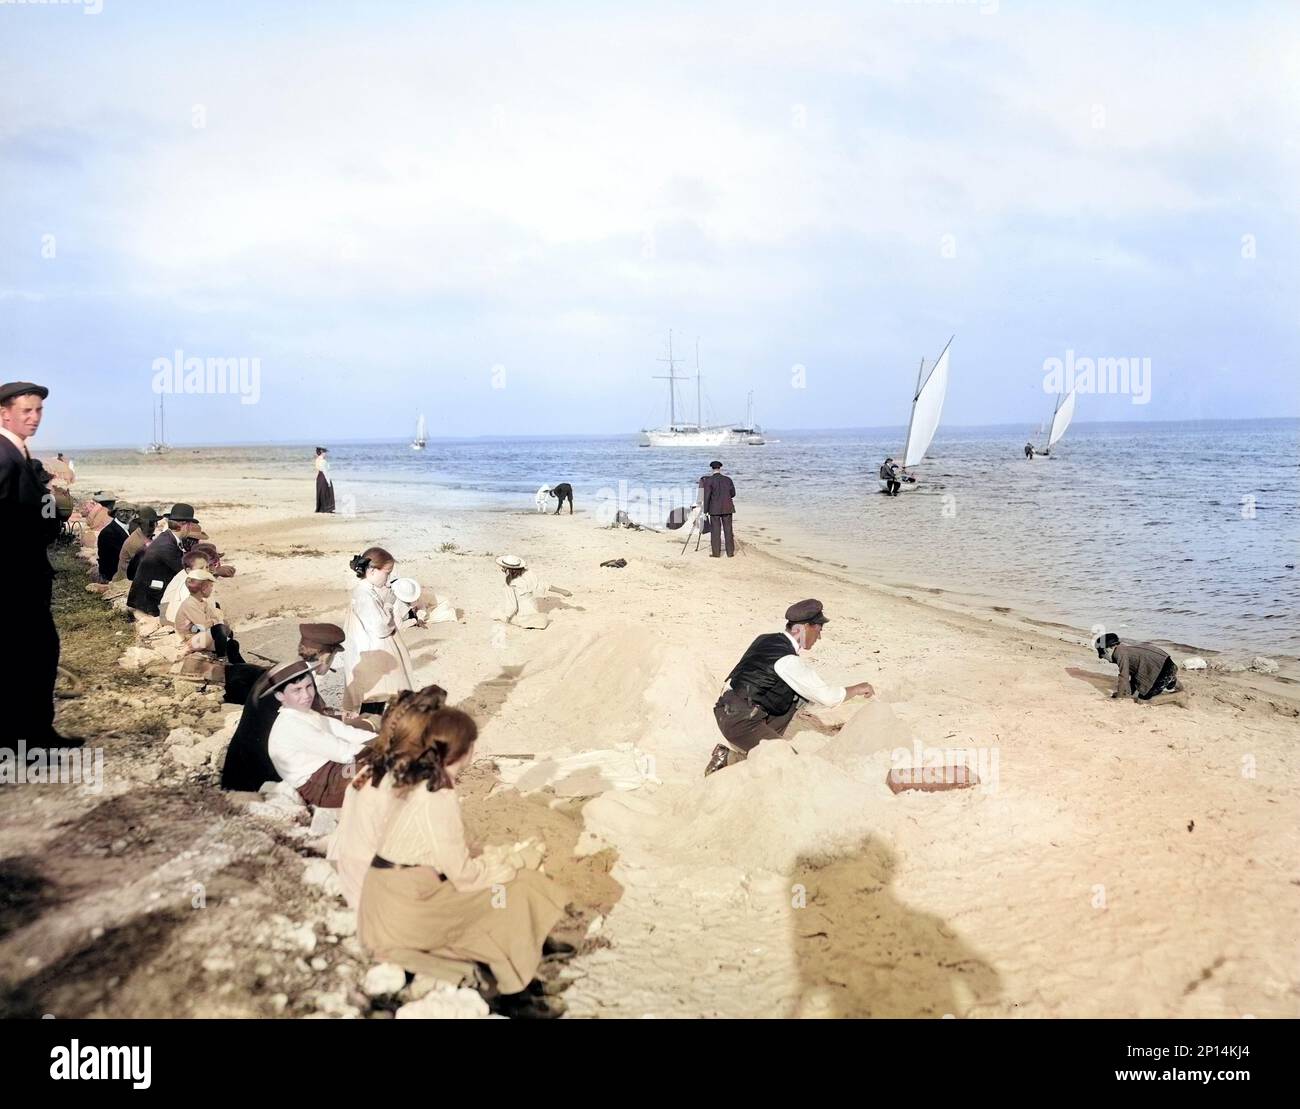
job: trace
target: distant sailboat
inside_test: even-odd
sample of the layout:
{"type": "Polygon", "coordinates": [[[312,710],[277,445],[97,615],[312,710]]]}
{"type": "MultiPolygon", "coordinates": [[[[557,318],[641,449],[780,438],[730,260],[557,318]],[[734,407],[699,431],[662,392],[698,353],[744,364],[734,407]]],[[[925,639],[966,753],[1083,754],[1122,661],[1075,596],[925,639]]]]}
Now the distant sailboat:
{"type": "MultiPolygon", "coordinates": [[[[948,383],[950,339],[927,376],[924,369],[924,358],[921,363],[902,460],[902,469],[908,470],[922,461],[938,428],[948,383]]],[[[909,491],[916,488],[917,481],[904,481],[900,491],[909,491]]],[[[880,483],[882,490],[887,490],[889,484],[882,478],[880,483]]]]}
{"type": "Polygon", "coordinates": [[[715,447],[737,442],[738,438],[729,426],[707,427],[702,424],[702,403],[701,376],[699,368],[698,343],[696,348],[697,416],[695,424],[677,421],[675,382],[688,379],[675,374],[675,359],[672,353],[672,335],[670,330],[669,335],[668,358],[669,374],[658,377],[669,381],[669,422],[667,426],[653,429],[643,429],[641,446],[664,446],[715,447]]]}
{"type": "Polygon", "coordinates": [[[424,450],[427,444],[427,425],[425,416],[422,412],[418,418],[415,438],[410,445],[412,450],[424,450]]]}
{"type": "Polygon", "coordinates": [[[753,390],[748,393],[747,410],[747,418],[744,426],[734,428],[734,433],[742,438],[743,442],[748,445],[763,445],[767,442],[762,433],[762,429],[755,425],[753,419],[753,390]]]}
{"type": "Polygon", "coordinates": [[[1046,447],[1036,453],[1049,457],[1052,446],[1058,442],[1064,434],[1073,418],[1076,394],[1073,388],[1066,394],[1058,394],[1046,447]]]}
{"type": "Polygon", "coordinates": [[[166,442],[165,431],[165,420],[164,395],[160,394],[158,410],[153,415],[153,427],[154,437],[152,442],[141,451],[147,455],[160,455],[168,452],[169,448],[166,442]]]}

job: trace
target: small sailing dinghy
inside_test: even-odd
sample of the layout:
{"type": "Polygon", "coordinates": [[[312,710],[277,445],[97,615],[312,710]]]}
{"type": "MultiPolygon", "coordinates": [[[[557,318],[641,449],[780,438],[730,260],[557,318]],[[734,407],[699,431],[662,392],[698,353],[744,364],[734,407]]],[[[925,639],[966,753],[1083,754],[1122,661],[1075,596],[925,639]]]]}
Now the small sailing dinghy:
{"type": "MultiPolygon", "coordinates": [[[[904,472],[919,464],[928,450],[939,425],[948,382],[950,340],[926,376],[923,358],[918,373],[917,386],[912,405],[911,416],[901,464],[904,472]]],[[[900,491],[913,491],[920,483],[913,479],[902,481],[900,491]]],[[[888,482],[883,478],[879,478],[881,492],[888,492],[888,482]]]]}
{"type": "Polygon", "coordinates": [[[1061,439],[1073,418],[1076,393],[1072,388],[1068,393],[1058,394],[1046,447],[1038,451],[1040,455],[1050,457],[1051,448],[1061,439]]]}
{"type": "Polygon", "coordinates": [[[415,438],[410,445],[412,450],[424,450],[427,444],[427,424],[424,414],[420,414],[417,424],[417,429],[415,438]]]}

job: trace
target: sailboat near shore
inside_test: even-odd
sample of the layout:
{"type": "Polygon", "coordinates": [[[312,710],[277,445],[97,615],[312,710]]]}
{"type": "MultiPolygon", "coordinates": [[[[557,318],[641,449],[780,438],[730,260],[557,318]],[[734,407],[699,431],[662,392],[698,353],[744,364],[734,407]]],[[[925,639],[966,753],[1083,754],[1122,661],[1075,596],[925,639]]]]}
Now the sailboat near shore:
{"type": "MultiPolygon", "coordinates": [[[[916,392],[913,399],[910,420],[902,458],[902,467],[904,472],[922,461],[938,428],[948,383],[949,353],[953,339],[951,338],[926,376],[923,358],[918,373],[916,392]]],[[[920,483],[914,480],[902,481],[900,492],[914,490],[920,483]]],[[[881,492],[888,492],[888,483],[882,478],[880,482],[881,492]]]]}
{"type": "Polygon", "coordinates": [[[745,425],[732,428],[733,433],[741,439],[746,445],[764,445],[767,441],[763,434],[762,429],[753,422],[753,391],[749,390],[747,402],[747,413],[745,425]]]}
{"type": "MultiPolygon", "coordinates": [[[[1074,414],[1076,393],[1075,389],[1071,389],[1068,393],[1058,393],[1046,445],[1044,448],[1035,451],[1035,453],[1047,457],[1051,457],[1051,448],[1061,439],[1072,420],[1074,414]]],[[[1043,431],[1040,426],[1040,436],[1043,431]]]]}
{"type": "Polygon", "coordinates": [[[410,446],[412,450],[422,451],[426,448],[428,439],[427,434],[427,424],[425,415],[422,412],[418,418],[416,434],[410,446]]]}

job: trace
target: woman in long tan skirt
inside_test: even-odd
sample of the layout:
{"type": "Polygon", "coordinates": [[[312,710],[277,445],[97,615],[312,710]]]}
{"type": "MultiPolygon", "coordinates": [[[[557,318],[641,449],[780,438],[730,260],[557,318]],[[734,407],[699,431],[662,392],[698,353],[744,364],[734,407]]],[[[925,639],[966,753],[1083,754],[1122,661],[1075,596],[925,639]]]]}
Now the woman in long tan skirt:
{"type": "Polygon", "coordinates": [[[388,709],[379,738],[359,757],[360,769],[346,798],[340,828],[354,828],[367,842],[341,845],[348,855],[374,847],[374,857],[362,883],[358,916],[359,940],[379,958],[433,974],[452,966],[486,965],[500,994],[492,1000],[497,1012],[516,1017],[556,1016],[534,977],[544,956],[572,954],[573,947],[549,939],[550,930],[565,916],[566,892],[537,870],[516,866],[501,853],[472,855],[467,847],[455,785],[457,774],[472,761],[477,729],[472,719],[460,710],[436,708],[437,698],[407,691],[388,709]],[[374,809],[377,819],[348,819],[354,806],[374,809]]]}

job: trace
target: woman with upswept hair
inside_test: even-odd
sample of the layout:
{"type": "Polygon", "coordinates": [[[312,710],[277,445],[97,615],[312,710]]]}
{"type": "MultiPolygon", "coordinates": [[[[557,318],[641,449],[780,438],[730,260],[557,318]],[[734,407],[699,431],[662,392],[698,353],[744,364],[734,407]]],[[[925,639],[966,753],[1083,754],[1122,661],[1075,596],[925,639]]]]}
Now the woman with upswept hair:
{"type": "Polygon", "coordinates": [[[342,663],[345,683],[343,705],[345,711],[382,715],[389,697],[414,688],[412,660],[395,615],[396,597],[389,584],[396,566],[395,556],[382,547],[372,546],[350,560],[350,568],[359,580],[353,589],[346,619],[342,663]]]}
{"type": "Polygon", "coordinates": [[[379,738],[358,756],[358,770],[347,795],[332,857],[346,861],[373,843],[378,844],[361,885],[358,914],[358,938],[378,958],[419,971],[423,956],[487,966],[499,992],[491,1001],[497,1012],[514,1017],[556,1016],[534,976],[544,956],[573,954],[573,947],[548,939],[550,931],[565,915],[566,893],[541,871],[514,865],[501,852],[473,855],[467,845],[455,786],[459,774],[472,763],[477,727],[468,713],[443,707],[445,692],[433,687],[400,695],[387,710],[379,738]]]}

